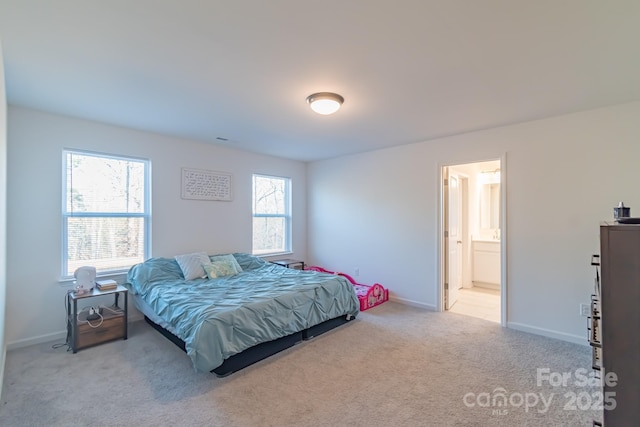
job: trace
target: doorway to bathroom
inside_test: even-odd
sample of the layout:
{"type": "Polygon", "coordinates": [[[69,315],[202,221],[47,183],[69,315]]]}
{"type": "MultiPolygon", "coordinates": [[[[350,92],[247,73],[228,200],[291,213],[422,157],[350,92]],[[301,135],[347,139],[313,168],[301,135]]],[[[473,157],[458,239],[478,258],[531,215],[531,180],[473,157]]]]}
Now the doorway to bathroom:
{"type": "Polygon", "coordinates": [[[506,285],[503,272],[504,225],[504,189],[503,158],[487,161],[441,166],[441,215],[440,227],[441,249],[440,276],[441,280],[440,293],[440,305],[442,310],[480,318],[505,325],[506,319],[506,311],[504,307],[506,299],[506,285]]]}

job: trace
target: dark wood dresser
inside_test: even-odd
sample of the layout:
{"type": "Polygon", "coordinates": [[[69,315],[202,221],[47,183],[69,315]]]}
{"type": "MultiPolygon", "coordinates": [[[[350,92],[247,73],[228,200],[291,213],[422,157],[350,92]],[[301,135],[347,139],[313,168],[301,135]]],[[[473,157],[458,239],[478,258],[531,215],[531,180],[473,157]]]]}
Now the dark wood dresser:
{"type": "Polygon", "coordinates": [[[612,223],[600,225],[601,294],[602,364],[604,370],[601,374],[604,380],[609,373],[616,373],[617,383],[613,384],[609,381],[604,381],[604,396],[615,396],[615,408],[611,410],[604,409],[604,426],[609,427],[635,425],[640,419],[640,225],[624,225],[612,223]]]}

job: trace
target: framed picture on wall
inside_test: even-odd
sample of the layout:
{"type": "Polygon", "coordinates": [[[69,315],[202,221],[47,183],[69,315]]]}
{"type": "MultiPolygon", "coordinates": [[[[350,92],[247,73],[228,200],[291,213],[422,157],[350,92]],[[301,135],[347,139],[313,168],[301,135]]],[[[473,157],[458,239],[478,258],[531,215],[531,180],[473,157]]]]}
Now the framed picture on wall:
{"type": "Polygon", "coordinates": [[[182,199],[216,201],[233,201],[232,180],[232,174],[223,172],[188,168],[182,168],[181,195],[182,199]]]}

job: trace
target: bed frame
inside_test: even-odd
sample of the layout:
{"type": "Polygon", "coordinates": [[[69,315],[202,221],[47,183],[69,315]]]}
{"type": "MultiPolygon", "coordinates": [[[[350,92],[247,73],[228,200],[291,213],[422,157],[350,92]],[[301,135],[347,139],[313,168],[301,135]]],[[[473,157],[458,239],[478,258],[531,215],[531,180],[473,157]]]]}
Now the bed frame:
{"type": "Polygon", "coordinates": [[[354,287],[360,304],[360,311],[364,311],[381,304],[389,300],[389,291],[379,283],[370,286],[358,283],[348,274],[340,272],[333,272],[317,266],[310,266],[305,269],[309,270],[339,275],[343,276],[349,280],[354,287]]]}
{"type": "MultiPolygon", "coordinates": [[[[224,377],[288,348],[303,341],[309,340],[341,325],[349,322],[356,317],[349,315],[343,315],[287,336],[274,340],[258,344],[228,358],[219,366],[211,371],[219,377],[224,377]]],[[[146,322],[181,349],[186,352],[186,347],[184,341],[169,331],[154,322],[145,315],[146,322]]]]}

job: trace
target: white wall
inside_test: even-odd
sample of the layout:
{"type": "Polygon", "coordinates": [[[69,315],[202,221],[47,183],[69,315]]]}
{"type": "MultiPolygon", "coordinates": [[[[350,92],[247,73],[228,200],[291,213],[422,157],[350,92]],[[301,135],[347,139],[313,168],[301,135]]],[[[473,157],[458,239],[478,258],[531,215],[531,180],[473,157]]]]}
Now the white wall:
{"type": "Polygon", "coordinates": [[[6,336],[5,331],[6,319],[5,315],[6,311],[6,290],[7,276],[6,272],[7,224],[7,160],[7,111],[3,55],[1,42],[0,45],[0,395],[2,390],[6,354],[6,336]]]}
{"type": "Polygon", "coordinates": [[[589,264],[591,254],[598,252],[598,223],[612,217],[612,208],[622,199],[640,217],[639,170],[636,164],[640,154],[640,102],[600,109],[308,164],[248,153],[219,146],[146,133],[10,106],[8,111],[7,172],[6,341],[8,348],[64,337],[63,297],[68,288],[59,284],[61,249],[61,150],[66,147],[151,158],[153,178],[153,256],[168,256],[201,248],[210,252],[249,251],[251,247],[251,173],[263,173],[292,177],[294,198],[294,257],[331,269],[353,274],[356,267],[360,269],[359,281],[387,285],[394,299],[432,309],[437,306],[437,251],[439,166],[499,158],[506,152],[507,234],[508,326],[582,343],[586,337],[585,319],[579,316],[578,304],[588,302],[593,286],[594,270],[589,264]],[[235,199],[231,203],[180,200],[180,167],[190,167],[231,172],[234,176],[235,199]]]}
{"type": "Polygon", "coordinates": [[[360,270],[359,282],[365,283],[378,282],[389,287],[392,298],[431,309],[437,308],[438,282],[437,278],[439,166],[498,158],[507,153],[502,175],[506,188],[506,237],[507,263],[507,323],[510,327],[586,344],[586,319],[579,316],[579,303],[588,303],[594,286],[595,269],[590,265],[591,254],[599,253],[599,223],[612,218],[613,208],[621,200],[631,207],[631,215],[640,216],[640,167],[640,102],[535,121],[313,163],[308,168],[308,207],[309,263],[352,274],[357,266],[360,270]]]}
{"type": "Polygon", "coordinates": [[[6,338],[9,348],[65,337],[64,296],[70,285],[62,287],[59,281],[61,270],[61,214],[62,148],[72,148],[149,158],[152,166],[152,256],[172,256],[202,249],[212,254],[237,251],[251,252],[252,240],[251,179],[253,172],[290,177],[292,181],[293,201],[293,257],[306,260],[306,163],[244,152],[221,146],[151,134],[32,110],[9,105],[8,124],[8,214],[7,322],[6,338]],[[181,167],[228,172],[233,174],[234,201],[228,202],[181,200],[181,167]]]}

